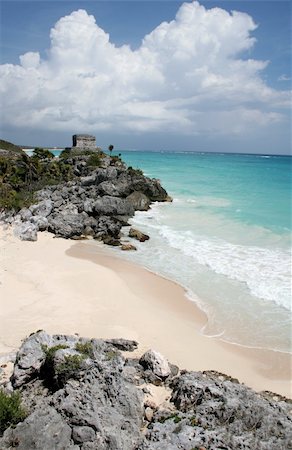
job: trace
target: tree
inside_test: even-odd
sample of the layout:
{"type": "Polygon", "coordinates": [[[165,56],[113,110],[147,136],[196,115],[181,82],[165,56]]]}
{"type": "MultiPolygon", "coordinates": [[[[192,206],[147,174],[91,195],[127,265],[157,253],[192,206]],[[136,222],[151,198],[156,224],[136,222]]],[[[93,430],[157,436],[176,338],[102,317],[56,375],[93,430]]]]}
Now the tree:
{"type": "Polygon", "coordinates": [[[109,145],[108,149],[110,153],[110,155],[111,155],[114,148],[114,146],[113,145],[109,145]]]}
{"type": "Polygon", "coordinates": [[[35,148],[33,152],[33,157],[37,159],[44,160],[49,159],[53,159],[54,157],[54,156],[49,150],[41,148],[35,148]]]}

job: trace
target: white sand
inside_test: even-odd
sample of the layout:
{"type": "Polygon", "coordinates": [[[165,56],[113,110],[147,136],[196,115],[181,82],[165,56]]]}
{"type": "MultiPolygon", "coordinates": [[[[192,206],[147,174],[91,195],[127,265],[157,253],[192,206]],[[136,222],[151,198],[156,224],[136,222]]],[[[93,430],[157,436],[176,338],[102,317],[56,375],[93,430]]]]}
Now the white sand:
{"type": "Polygon", "coordinates": [[[1,230],[0,239],[0,356],[15,351],[25,337],[39,329],[43,329],[50,333],[78,334],[82,336],[108,338],[122,337],[136,340],[140,343],[139,352],[152,348],[161,352],[172,362],[181,368],[197,370],[215,370],[232,376],[257,390],[268,390],[291,397],[291,356],[276,352],[253,350],[223,343],[215,339],[202,336],[199,331],[206,319],[193,303],[187,300],[181,287],[128,262],[108,255],[106,249],[91,242],[84,243],[54,238],[48,233],[39,233],[38,242],[22,242],[13,237],[10,231],[1,230]]]}

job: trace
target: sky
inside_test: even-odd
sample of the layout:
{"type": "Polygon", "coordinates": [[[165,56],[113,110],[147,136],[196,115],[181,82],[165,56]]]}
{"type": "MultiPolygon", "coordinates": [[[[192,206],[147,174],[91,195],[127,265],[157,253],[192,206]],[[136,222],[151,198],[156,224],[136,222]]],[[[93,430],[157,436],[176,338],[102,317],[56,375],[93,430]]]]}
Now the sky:
{"type": "Polygon", "coordinates": [[[113,143],[116,150],[189,151],[202,151],[289,154],[291,147],[291,2],[286,0],[200,1],[90,1],[0,0],[1,33],[0,38],[1,55],[0,76],[1,138],[21,145],[61,147],[71,145],[71,135],[78,133],[88,133],[96,136],[97,144],[104,148],[113,143]]]}

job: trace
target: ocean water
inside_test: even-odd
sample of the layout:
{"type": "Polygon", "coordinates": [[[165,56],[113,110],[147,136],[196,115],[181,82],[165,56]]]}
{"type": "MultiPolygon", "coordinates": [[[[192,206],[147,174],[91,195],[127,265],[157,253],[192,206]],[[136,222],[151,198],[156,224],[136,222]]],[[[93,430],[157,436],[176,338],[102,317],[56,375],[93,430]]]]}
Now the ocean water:
{"type": "Polygon", "coordinates": [[[292,157],[222,154],[133,152],[122,151],[122,158],[131,166],[142,169],[147,176],[158,178],[173,198],[173,203],[157,203],[147,212],[138,212],[131,221],[132,225],[151,236],[150,240],[144,243],[135,243],[138,247],[138,252],[124,252],[122,256],[181,284],[187,291],[189,299],[196,302],[207,314],[208,322],[201,332],[209,336],[217,336],[224,340],[246,346],[291,352],[291,172],[292,157]]]}
{"type": "MultiPolygon", "coordinates": [[[[121,257],[126,258],[179,283],[186,289],[188,298],[206,312],[208,320],[201,332],[208,336],[216,336],[223,340],[246,346],[286,352],[292,352],[291,291],[291,213],[292,158],[285,156],[248,155],[216,153],[162,152],[144,152],[122,151],[122,158],[129,166],[142,169],[147,176],[160,179],[162,185],[173,198],[173,203],[155,203],[148,212],[137,212],[130,224],[150,235],[150,240],[143,243],[133,242],[138,248],[138,252],[122,252],[115,248],[108,250],[121,257]]],[[[60,151],[52,151],[57,156],[60,151]]]]}

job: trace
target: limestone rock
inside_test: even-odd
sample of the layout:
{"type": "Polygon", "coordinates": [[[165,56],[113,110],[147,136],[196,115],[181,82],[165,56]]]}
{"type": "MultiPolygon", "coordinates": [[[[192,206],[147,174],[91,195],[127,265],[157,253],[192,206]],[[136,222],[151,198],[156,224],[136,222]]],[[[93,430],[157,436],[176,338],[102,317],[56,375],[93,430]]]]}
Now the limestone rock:
{"type": "Polygon", "coordinates": [[[30,219],[32,215],[32,211],[31,213],[30,209],[26,208],[22,208],[19,212],[19,214],[21,218],[21,220],[26,221],[30,220],[30,219]]]}
{"type": "Polygon", "coordinates": [[[74,426],[73,429],[72,433],[72,437],[75,443],[80,444],[82,444],[89,441],[91,442],[95,440],[96,434],[93,428],[86,426],[74,426]]]}
{"type": "Polygon", "coordinates": [[[118,339],[108,339],[104,341],[108,344],[110,344],[122,351],[134,351],[138,346],[138,342],[133,340],[129,340],[120,338],[118,339]]]}
{"type": "Polygon", "coordinates": [[[168,362],[156,352],[150,350],[138,361],[135,357],[125,358],[121,352],[135,349],[138,342],[121,339],[89,339],[63,335],[48,336],[44,331],[39,331],[24,341],[16,357],[12,386],[19,389],[28,417],[14,427],[7,428],[0,440],[0,449],[41,450],[170,450],[217,449],[236,450],[285,450],[291,447],[291,401],[279,396],[257,393],[227,376],[209,371],[204,373],[183,371],[174,377],[167,368],[168,362]],[[161,403],[156,403],[152,387],[147,384],[146,372],[151,372],[154,378],[160,377],[160,387],[171,399],[161,403]],[[62,369],[66,374],[61,385],[53,382],[56,375],[58,365],[62,365],[62,369]],[[48,347],[44,355],[43,348],[44,344],[48,347]]]}
{"type": "Polygon", "coordinates": [[[32,449],[41,450],[79,450],[79,446],[75,446],[71,438],[71,429],[59,413],[53,408],[49,406],[45,406],[45,407],[37,409],[23,422],[18,424],[15,428],[16,429],[10,428],[4,432],[4,434],[1,444],[1,449],[9,449],[16,446],[18,450],[28,450],[32,449]]]}
{"type": "Polygon", "coordinates": [[[36,241],[37,239],[37,232],[38,230],[36,225],[30,222],[24,222],[17,225],[14,229],[14,233],[20,240],[27,241],[36,241]]]}
{"type": "Polygon", "coordinates": [[[12,377],[12,384],[14,388],[19,387],[28,381],[37,374],[38,374],[41,367],[45,360],[45,354],[43,350],[43,345],[50,346],[52,343],[52,338],[48,334],[43,331],[39,331],[26,339],[22,345],[17,353],[16,360],[12,377]]]}
{"type": "Polygon", "coordinates": [[[127,200],[131,202],[135,210],[142,211],[147,211],[150,207],[151,200],[144,194],[142,192],[134,191],[128,197],[127,195],[127,200]]]}
{"type": "Polygon", "coordinates": [[[141,242],[143,242],[147,240],[149,240],[149,236],[145,234],[140,231],[133,228],[130,228],[129,233],[129,237],[135,238],[136,239],[141,242]]]}
{"type": "Polygon", "coordinates": [[[30,219],[31,223],[35,224],[38,230],[41,231],[47,230],[48,226],[48,219],[45,217],[38,215],[34,216],[33,215],[30,219]]]}
{"type": "Polygon", "coordinates": [[[126,251],[131,251],[135,250],[134,251],[138,249],[133,245],[128,243],[129,244],[125,243],[127,244],[122,244],[121,246],[121,250],[126,251]]]}
{"type": "Polygon", "coordinates": [[[139,363],[146,369],[150,369],[154,374],[155,375],[160,378],[164,378],[168,377],[171,373],[171,370],[168,362],[165,357],[158,352],[153,350],[149,350],[140,357],[139,363]]]}
{"type": "Polygon", "coordinates": [[[134,209],[130,202],[125,199],[109,196],[103,196],[95,201],[93,208],[96,214],[101,215],[115,216],[116,215],[124,215],[130,217],[134,215],[134,209]]]}
{"type": "Polygon", "coordinates": [[[30,208],[29,208],[33,215],[41,216],[46,217],[51,213],[53,208],[53,204],[51,200],[50,199],[46,199],[37,204],[31,205],[30,208]]]}
{"type": "Polygon", "coordinates": [[[64,214],[49,218],[49,222],[48,227],[49,231],[60,237],[67,238],[65,239],[71,238],[74,236],[79,236],[83,233],[84,227],[84,217],[80,214],[74,214],[68,213],[70,214],[64,214]]]}

